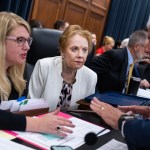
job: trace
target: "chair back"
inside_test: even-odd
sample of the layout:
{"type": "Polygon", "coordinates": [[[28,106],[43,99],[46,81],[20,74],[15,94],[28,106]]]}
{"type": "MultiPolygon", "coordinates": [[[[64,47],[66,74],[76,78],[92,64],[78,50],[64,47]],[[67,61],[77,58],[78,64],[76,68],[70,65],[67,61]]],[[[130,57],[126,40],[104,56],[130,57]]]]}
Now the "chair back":
{"type": "Polygon", "coordinates": [[[31,45],[29,52],[28,50],[27,61],[28,63],[34,66],[37,61],[38,60],[43,58],[50,57],[58,56],[60,55],[59,48],[59,37],[61,36],[62,32],[62,31],[57,30],[53,29],[41,28],[33,28],[31,32],[31,36],[33,37],[33,41],[31,45]]]}

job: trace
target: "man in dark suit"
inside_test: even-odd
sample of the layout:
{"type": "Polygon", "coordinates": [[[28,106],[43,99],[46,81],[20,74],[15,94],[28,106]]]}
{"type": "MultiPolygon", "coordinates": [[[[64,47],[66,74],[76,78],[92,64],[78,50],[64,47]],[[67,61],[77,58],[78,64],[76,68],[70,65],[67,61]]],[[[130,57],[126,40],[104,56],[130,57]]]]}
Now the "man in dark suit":
{"type": "MultiPolygon", "coordinates": [[[[120,106],[118,110],[117,108],[111,106],[108,104],[101,102],[95,98],[92,101],[90,106],[92,110],[96,112],[97,114],[103,118],[105,122],[115,129],[119,129],[121,132],[123,137],[125,137],[127,143],[129,148],[129,150],[141,150],[150,149],[150,140],[149,142],[150,136],[150,131],[149,133],[150,127],[150,107],[148,106],[120,106]],[[133,114],[139,114],[143,116],[145,118],[143,119],[139,119],[133,114]],[[132,110],[132,114],[129,115],[129,111],[130,113],[132,110]]],[[[148,37],[149,41],[147,45],[147,46],[150,51],[150,16],[147,24],[148,30],[148,37]]]]}
{"type": "MultiPolygon", "coordinates": [[[[129,69],[129,66],[134,62],[141,59],[144,55],[145,50],[146,52],[148,40],[148,35],[146,31],[138,30],[140,31],[136,31],[130,36],[128,46],[127,48],[119,49],[115,49],[108,51],[103,54],[99,56],[95,57],[91,63],[90,68],[97,73],[98,77],[97,88],[100,92],[115,91],[120,92],[124,92],[125,88],[125,84],[126,82],[129,69]]],[[[132,75],[137,77],[136,71],[133,68],[133,73],[132,75]]]]}

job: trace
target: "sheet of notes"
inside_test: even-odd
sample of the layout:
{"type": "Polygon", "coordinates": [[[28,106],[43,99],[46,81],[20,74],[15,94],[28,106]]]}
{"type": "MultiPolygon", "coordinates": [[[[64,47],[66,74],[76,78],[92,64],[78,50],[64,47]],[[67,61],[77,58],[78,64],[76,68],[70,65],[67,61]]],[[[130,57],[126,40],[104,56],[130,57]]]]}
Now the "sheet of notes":
{"type": "MultiPolygon", "coordinates": [[[[104,128],[93,124],[77,118],[73,117],[71,117],[70,120],[75,124],[75,128],[71,128],[73,131],[73,133],[68,135],[67,137],[63,138],[62,137],[51,134],[44,134],[28,132],[17,132],[18,134],[17,138],[18,137],[20,137],[22,139],[30,141],[30,142],[43,147],[47,149],[49,149],[50,146],[55,145],[66,145],[72,147],[74,149],[84,144],[84,138],[87,133],[92,132],[97,133],[104,129],[104,128]]],[[[105,130],[105,134],[107,132],[109,132],[109,130],[105,130]]]]}

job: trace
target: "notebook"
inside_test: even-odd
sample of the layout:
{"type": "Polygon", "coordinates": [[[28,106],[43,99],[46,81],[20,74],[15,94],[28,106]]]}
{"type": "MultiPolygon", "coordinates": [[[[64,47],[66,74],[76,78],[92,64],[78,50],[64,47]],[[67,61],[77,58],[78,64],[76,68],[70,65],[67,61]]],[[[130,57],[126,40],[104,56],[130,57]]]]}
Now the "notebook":
{"type": "Polygon", "coordinates": [[[97,92],[96,93],[89,96],[85,98],[85,102],[86,102],[90,103],[93,98],[96,97],[100,100],[106,103],[110,104],[114,106],[118,106],[118,105],[122,106],[137,105],[145,105],[145,103],[147,103],[150,99],[146,98],[144,98],[136,96],[124,94],[115,92],[107,92],[103,93],[97,92]]]}

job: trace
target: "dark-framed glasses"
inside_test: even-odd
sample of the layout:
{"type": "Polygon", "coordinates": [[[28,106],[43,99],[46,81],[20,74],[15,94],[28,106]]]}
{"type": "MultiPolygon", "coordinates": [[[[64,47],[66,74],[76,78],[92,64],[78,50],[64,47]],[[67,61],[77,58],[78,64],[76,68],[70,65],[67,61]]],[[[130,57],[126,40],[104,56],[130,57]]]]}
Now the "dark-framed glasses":
{"type": "Polygon", "coordinates": [[[27,39],[23,37],[7,36],[6,35],[6,39],[11,40],[13,40],[17,42],[18,44],[18,46],[23,46],[27,40],[28,45],[31,46],[33,39],[32,37],[27,38],[27,39]]]}

